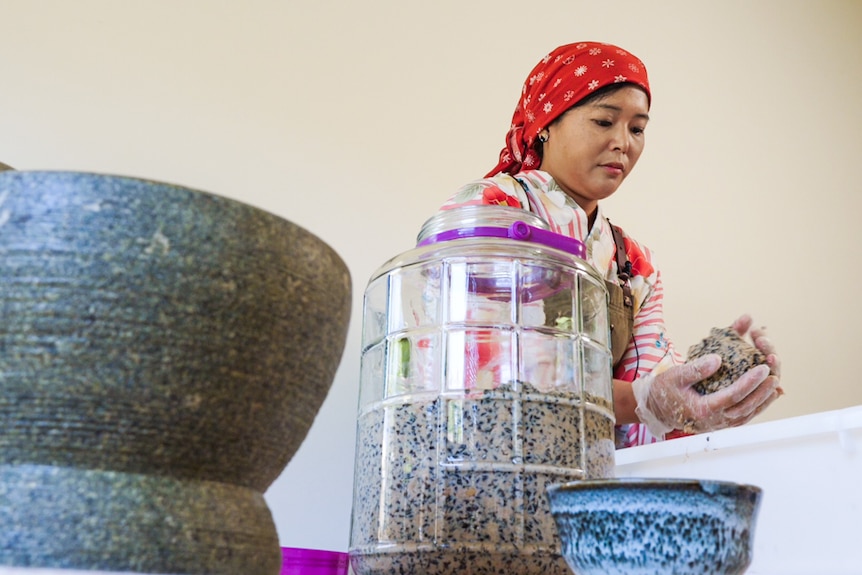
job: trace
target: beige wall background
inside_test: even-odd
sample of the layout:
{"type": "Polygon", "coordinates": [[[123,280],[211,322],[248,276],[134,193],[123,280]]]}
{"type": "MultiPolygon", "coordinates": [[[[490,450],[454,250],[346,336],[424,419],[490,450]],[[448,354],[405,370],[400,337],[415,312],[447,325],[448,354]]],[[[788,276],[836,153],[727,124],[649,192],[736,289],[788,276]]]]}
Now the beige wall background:
{"type": "Polygon", "coordinates": [[[606,205],[609,216],[656,252],[666,285],[666,317],[671,336],[683,351],[715,325],[726,325],[745,311],[767,326],[782,355],[786,394],[760,421],[862,404],[857,334],[862,323],[858,284],[862,190],[857,173],[862,152],[862,2],[855,0],[621,0],[617,2],[477,0],[369,0],[363,1],[223,0],[0,0],[0,160],[22,169],[67,169],[146,177],[218,193],[269,210],[311,230],[332,245],[350,266],[354,283],[354,309],[347,347],[332,390],[302,448],[267,494],[283,545],[347,550],[349,532],[362,296],[369,277],[386,259],[411,247],[421,224],[458,185],[484,174],[495,162],[522,83],[532,66],[553,47],[580,39],[618,43],[645,60],[655,95],[647,147],[634,174],[606,205]]]}

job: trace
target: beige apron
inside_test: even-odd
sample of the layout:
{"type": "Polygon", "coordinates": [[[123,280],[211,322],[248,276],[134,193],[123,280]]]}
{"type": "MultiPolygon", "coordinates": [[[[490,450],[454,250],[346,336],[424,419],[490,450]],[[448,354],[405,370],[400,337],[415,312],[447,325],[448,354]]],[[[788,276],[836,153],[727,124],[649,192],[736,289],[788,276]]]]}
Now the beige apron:
{"type": "Polygon", "coordinates": [[[631,263],[626,256],[621,230],[613,225],[607,220],[612,230],[616,249],[616,258],[618,269],[618,282],[605,280],[609,295],[609,314],[611,333],[611,345],[614,370],[618,366],[633,335],[634,313],[634,302],[629,281],[631,270],[631,263]]]}

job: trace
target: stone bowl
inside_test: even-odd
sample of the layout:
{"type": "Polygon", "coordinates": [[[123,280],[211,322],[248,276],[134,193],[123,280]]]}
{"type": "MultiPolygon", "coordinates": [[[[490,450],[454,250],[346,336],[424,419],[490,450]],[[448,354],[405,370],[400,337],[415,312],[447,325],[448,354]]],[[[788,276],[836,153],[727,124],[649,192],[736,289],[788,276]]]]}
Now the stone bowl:
{"type": "Polygon", "coordinates": [[[561,541],[563,556],[575,575],[643,575],[661,573],[680,575],[736,575],[744,573],[750,563],[756,519],[761,497],[761,489],[755,486],[717,481],[678,479],[634,479],[590,480],[551,485],[546,492],[561,541]]]}
{"type": "Polygon", "coordinates": [[[0,565],[52,567],[156,573],[278,575],[280,545],[263,493],[284,469],[304,439],[332,383],[345,343],[351,304],[351,279],[346,265],[326,243],[298,225],[252,206],[197,190],[142,179],[86,173],[6,171],[0,175],[0,526],[0,565]]]}

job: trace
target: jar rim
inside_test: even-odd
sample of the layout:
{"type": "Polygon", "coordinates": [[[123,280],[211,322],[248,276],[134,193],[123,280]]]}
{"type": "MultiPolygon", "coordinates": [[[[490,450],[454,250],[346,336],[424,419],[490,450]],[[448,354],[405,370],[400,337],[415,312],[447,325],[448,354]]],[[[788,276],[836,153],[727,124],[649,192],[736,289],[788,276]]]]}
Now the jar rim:
{"type": "Polygon", "coordinates": [[[427,219],[423,225],[417,237],[417,245],[421,245],[439,234],[461,228],[507,228],[518,221],[522,221],[531,226],[549,231],[550,227],[546,221],[534,213],[520,208],[506,206],[481,204],[483,205],[468,205],[442,210],[427,219]]]}

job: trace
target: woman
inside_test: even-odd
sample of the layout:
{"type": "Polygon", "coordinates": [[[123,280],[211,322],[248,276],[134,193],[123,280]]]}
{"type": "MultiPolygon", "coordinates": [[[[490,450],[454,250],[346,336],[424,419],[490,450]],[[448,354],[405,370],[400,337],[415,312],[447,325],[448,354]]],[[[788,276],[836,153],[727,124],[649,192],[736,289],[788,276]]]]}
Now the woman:
{"type": "Polygon", "coordinates": [[[602,212],[598,202],[611,196],[634,168],[644,148],[651,98],[646,68],[638,58],[613,45],[590,41],[560,46],[539,62],[526,80],[497,166],[482,179],[464,186],[442,208],[471,204],[496,204],[520,207],[537,213],[547,221],[553,231],[584,241],[588,261],[604,275],[611,295],[612,345],[614,360],[614,397],[619,447],[649,443],[673,434],[702,432],[744,424],[756,416],[783,393],[779,385],[780,361],[763,329],[751,329],[752,319],[744,314],[732,326],[742,337],[747,335],[767,357],[767,365],[752,368],[728,387],[703,397],[692,386],[717,371],[722,359],[713,354],[685,363],[665,333],[662,307],[663,291],[660,274],[653,263],[651,251],[611,224],[602,212]]]}

